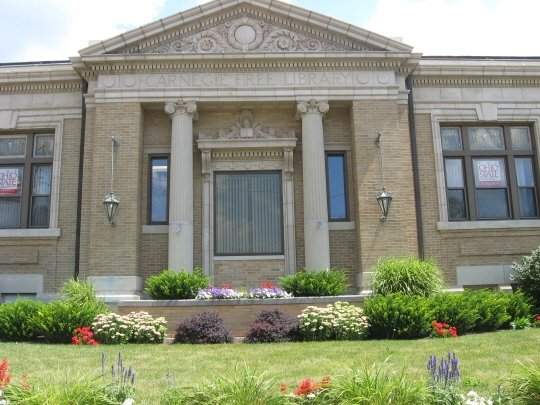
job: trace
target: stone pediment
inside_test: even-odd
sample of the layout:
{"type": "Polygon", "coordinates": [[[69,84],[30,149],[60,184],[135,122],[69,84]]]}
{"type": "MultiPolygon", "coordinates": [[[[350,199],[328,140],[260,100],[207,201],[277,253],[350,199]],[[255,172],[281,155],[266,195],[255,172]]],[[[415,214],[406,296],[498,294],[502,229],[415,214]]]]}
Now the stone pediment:
{"type": "Polygon", "coordinates": [[[289,4],[274,0],[216,0],[147,25],[79,51],[81,56],[93,56],[109,54],[157,54],[252,53],[299,52],[305,53],[336,52],[411,52],[411,47],[393,40],[289,4]]]}

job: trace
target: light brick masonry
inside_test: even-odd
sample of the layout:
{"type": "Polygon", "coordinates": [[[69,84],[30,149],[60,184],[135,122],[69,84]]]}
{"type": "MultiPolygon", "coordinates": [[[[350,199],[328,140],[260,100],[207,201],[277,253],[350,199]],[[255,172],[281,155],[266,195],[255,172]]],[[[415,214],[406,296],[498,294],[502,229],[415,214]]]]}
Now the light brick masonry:
{"type": "MultiPolygon", "coordinates": [[[[227,284],[249,288],[310,266],[345,268],[354,293],[367,288],[376,261],[388,256],[421,255],[436,260],[451,286],[507,285],[512,263],[540,244],[540,217],[494,221],[449,221],[440,127],[446,124],[484,126],[511,125],[529,127],[534,154],[534,188],[537,212],[539,199],[540,65],[538,58],[422,58],[412,47],[353,26],[274,0],[217,0],[81,50],[78,55],[63,63],[0,65],[0,169],[17,164],[2,147],[2,139],[32,133],[54,133],[55,142],[48,228],[0,228],[0,302],[22,294],[45,299],[54,295],[62,283],[77,274],[95,281],[103,294],[116,299],[140,297],[146,278],[178,263],[192,263],[212,276],[214,285],[227,284]],[[282,181],[283,255],[222,258],[213,254],[214,201],[213,176],[218,171],[279,171],[282,181]],[[169,200],[194,209],[184,221],[192,221],[191,246],[179,239],[170,245],[169,226],[149,224],[150,157],[171,155],[176,164],[192,160],[191,168],[176,169],[169,200]],[[314,212],[325,205],[326,170],[322,157],[325,152],[344,153],[348,214],[344,221],[326,223],[324,212],[314,212]],[[163,106],[170,103],[195,102],[199,118],[192,123],[192,136],[172,151],[173,125],[163,106]],[[116,139],[113,192],[121,199],[114,227],[109,226],[101,201],[110,190],[112,136],[116,139]],[[390,213],[383,224],[376,198],[383,185],[393,197],[390,213]],[[303,120],[298,105],[327,105],[313,123],[303,120]],[[416,140],[418,175],[416,189],[411,140],[416,140]],[[413,86],[414,104],[411,109],[406,78],[413,86]],[[187,175],[192,182],[192,191],[184,190],[187,175]],[[246,113],[253,121],[240,123],[246,113]],[[323,229],[328,243],[316,233],[323,229]],[[81,220],[76,222],[80,204],[81,220]]],[[[25,183],[21,215],[29,216],[30,186],[25,183]]],[[[0,192],[0,219],[7,200],[0,192]]]]}

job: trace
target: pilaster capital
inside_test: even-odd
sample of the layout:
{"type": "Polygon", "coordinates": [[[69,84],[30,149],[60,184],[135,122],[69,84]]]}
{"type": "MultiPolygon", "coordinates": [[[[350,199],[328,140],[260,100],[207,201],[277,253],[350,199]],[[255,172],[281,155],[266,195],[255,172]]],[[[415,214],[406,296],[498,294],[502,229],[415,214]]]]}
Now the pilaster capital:
{"type": "Polygon", "coordinates": [[[199,119],[198,118],[197,105],[195,101],[191,100],[186,101],[182,100],[175,101],[177,102],[170,101],[166,102],[164,108],[165,112],[171,116],[171,118],[178,115],[186,115],[190,116],[195,120],[199,119]]]}
{"type": "Polygon", "coordinates": [[[297,118],[300,118],[304,116],[304,114],[311,113],[315,113],[323,115],[329,111],[329,104],[325,101],[319,101],[312,99],[308,101],[302,101],[298,102],[297,107],[297,118]]]}

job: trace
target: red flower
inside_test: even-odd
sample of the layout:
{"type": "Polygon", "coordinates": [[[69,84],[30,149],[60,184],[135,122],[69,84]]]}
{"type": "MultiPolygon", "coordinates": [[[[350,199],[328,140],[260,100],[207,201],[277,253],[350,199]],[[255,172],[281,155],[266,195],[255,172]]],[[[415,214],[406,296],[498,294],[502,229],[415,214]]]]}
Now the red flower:
{"type": "Polygon", "coordinates": [[[535,318],[535,320],[540,321],[540,315],[537,315],[535,318]]]}
{"type": "Polygon", "coordinates": [[[435,336],[446,337],[456,337],[458,336],[456,328],[449,325],[445,323],[434,321],[432,323],[434,330],[433,335],[435,336]]]}
{"type": "Polygon", "coordinates": [[[303,379],[299,387],[294,391],[294,394],[299,396],[306,395],[310,394],[313,390],[312,387],[312,383],[310,379],[303,379]]]}
{"type": "Polygon", "coordinates": [[[81,327],[76,329],[74,334],[71,339],[71,343],[77,345],[97,345],[100,343],[94,339],[94,334],[90,327],[81,327]]]}
{"type": "Polygon", "coordinates": [[[276,286],[271,282],[267,280],[265,280],[261,282],[261,288],[265,288],[269,289],[276,288],[276,286]]]}
{"type": "Polygon", "coordinates": [[[0,388],[3,388],[11,382],[11,375],[7,374],[9,367],[7,358],[4,358],[0,363],[0,388]]]}

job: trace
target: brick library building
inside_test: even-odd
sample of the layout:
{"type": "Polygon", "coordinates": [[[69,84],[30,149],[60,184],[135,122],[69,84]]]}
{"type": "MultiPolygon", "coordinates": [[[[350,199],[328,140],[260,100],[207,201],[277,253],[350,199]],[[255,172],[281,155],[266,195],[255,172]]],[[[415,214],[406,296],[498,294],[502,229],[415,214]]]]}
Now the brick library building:
{"type": "Polygon", "coordinates": [[[511,264],[540,245],[539,190],[540,58],[427,57],[401,42],[277,0],[216,0],[89,46],[67,61],[0,64],[0,302],[19,296],[51,298],[65,281],[74,277],[93,281],[100,295],[119,299],[141,297],[145,279],[167,268],[191,270],[199,266],[217,286],[252,287],[301,270],[346,269],[354,293],[368,289],[376,261],[391,256],[414,256],[436,260],[450,287],[502,286],[510,284],[511,264]]]}

